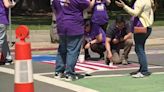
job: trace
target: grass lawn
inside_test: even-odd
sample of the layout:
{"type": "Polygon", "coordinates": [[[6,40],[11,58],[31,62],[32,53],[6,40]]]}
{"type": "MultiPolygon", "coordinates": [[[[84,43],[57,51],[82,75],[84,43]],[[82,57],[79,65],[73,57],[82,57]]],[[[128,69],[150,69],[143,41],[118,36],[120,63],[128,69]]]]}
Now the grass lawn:
{"type": "Polygon", "coordinates": [[[51,21],[52,23],[51,19],[52,20],[51,16],[13,16],[12,19],[12,27],[11,25],[12,29],[14,29],[19,25],[26,25],[30,28],[28,29],[35,30],[49,30],[50,29],[51,21]]]}
{"type": "Polygon", "coordinates": [[[164,75],[160,74],[162,75],[152,75],[149,77],[141,78],[137,79],[139,78],[132,78],[131,76],[117,77],[104,77],[98,78],[82,79],[75,81],[71,82],[74,84],[80,85],[88,88],[94,89],[100,92],[164,92],[164,75]]]}

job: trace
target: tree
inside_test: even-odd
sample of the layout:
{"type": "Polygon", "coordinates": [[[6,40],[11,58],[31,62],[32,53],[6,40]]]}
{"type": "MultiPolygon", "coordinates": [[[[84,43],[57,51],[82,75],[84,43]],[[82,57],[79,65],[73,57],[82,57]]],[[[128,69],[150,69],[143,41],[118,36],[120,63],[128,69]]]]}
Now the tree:
{"type": "Polygon", "coordinates": [[[14,9],[13,7],[13,13],[17,13],[32,12],[36,12],[40,11],[44,12],[45,11],[50,11],[51,9],[50,4],[50,0],[17,0],[17,4],[16,5],[14,9]]]}

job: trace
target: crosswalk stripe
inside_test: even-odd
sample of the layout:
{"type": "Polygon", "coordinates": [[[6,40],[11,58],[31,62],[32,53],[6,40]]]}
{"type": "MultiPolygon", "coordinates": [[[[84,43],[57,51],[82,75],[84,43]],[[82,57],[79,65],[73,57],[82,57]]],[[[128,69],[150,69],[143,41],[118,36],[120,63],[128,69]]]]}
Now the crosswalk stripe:
{"type": "Polygon", "coordinates": [[[89,71],[87,72],[92,71],[94,70],[92,69],[90,69],[85,67],[79,66],[75,66],[75,69],[78,69],[82,71],[89,71]]]}
{"type": "MultiPolygon", "coordinates": [[[[113,67],[109,67],[109,66],[104,64],[100,62],[93,62],[89,61],[91,62],[88,61],[87,62],[81,63],[77,63],[75,67],[75,70],[78,71],[90,71],[88,72],[95,71],[101,71],[105,70],[103,71],[107,70],[111,70],[116,69],[114,70],[118,69],[123,68],[138,67],[138,64],[131,64],[124,66],[118,65],[118,67],[114,68],[113,67]]],[[[49,61],[43,61],[43,63],[45,63],[55,65],[55,62],[49,61]]]]}
{"type": "Polygon", "coordinates": [[[94,65],[90,65],[85,63],[86,64],[78,63],[76,64],[84,67],[88,67],[92,68],[96,70],[108,70],[108,68],[106,68],[94,65]]]}

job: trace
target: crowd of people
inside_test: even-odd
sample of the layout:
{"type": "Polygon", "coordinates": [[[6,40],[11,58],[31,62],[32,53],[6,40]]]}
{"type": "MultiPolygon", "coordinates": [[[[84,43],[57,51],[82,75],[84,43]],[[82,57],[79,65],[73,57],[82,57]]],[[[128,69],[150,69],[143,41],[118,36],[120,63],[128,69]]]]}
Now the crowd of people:
{"type": "Polygon", "coordinates": [[[119,7],[123,9],[132,16],[130,21],[125,20],[124,16],[118,15],[113,23],[107,28],[108,23],[109,19],[106,6],[111,4],[111,0],[53,0],[53,5],[54,13],[56,16],[57,29],[59,37],[59,46],[56,64],[55,75],[56,78],[60,78],[64,77],[69,80],[76,80],[75,66],[78,60],[79,55],[81,50],[81,45],[85,55],[85,59],[87,60],[91,58],[91,56],[89,53],[89,49],[96,53],[100,55],[99,59],[105,59],[105,63],[111,67],[115,67],[114,64],[119,64],[121,63],[127,66],[128,62],[128,55],[133,45],[133,39],[132,37],[134,32],[134,37],[135,51],[137,55],[139,61],[140,67],[138,71],[130,73],[133,77],[140,78],[145,76],[149,76],[151,74],[148,69],[147,60],[145,52],[145,43],[150,34],[152,29],[151,27],[153,23],[154,19],[154,11],[155,5],[154,0],[145,0],[144,2],[141,0],[132,0],[132,6],[127,5],[121,0],[113,2],[119,7]],[[91,12],[91,19],[84,19],[83,14],[85,10],[91,12]],[[137,28],[141,28],[147,32],[136,31],[137,28]],[[124,49],[123,53],[120,56],[120,49],[124,49]],[[106,52],[106,58],[104,52],[106,52]]]}
{"type": "MultiPolygon", "coordinates": [[[[128,65],[128,55],[133,45],[133,40],[134,38],[135,49],[138,59],[140,66],[139,70],[131,73],[132,77],[139,78],[147,76],[151,74],[148,69],[147,58],[145,52],[145,43],[147,39],[151,33],[152,29],[152,25],[154,21],[154,11],[156,7],[155,0],[140,0],[131,0],[132,4],[131,6],[126,5],[122,0],[117,0],[114,2],[109,1],[111,0],[52,0],[52,6],[53,14],[55,18],[53,22],[55,25],[55,30],[57,30],[59,42],[59,46],[58,50],[54,78],[64,78],[67,80],[77,80],[77,75],[75,71],[75,66],[78,60],[78,57],[82,48],[85,54],[85,60],[88,60],[92,57],[89,53],[89,49],[96,53],[100,55],[99,60],[105,60],[105,64],[109,65],[111,67],[116,67],[115,64],[121,64],[128,65]],[[118,15],[111,25],[107,28],[109,21],[107,6],[111,4],[109,3],[115,3],[119,7],[120,7],[132,16],[129,22],[127,19],[126,21],[123,15],[118,15]],[[83,15],[84,11],[90,12],[92,17],[85,19],[83,15]],[[136,31],[137,28],[143,28],[144,33],[140,31],[136,31]],[[123,53],[120,55],[120,49],[123,49],[123,53]]],[[[12,7],[16,4],[7,0],[1,0],[0,3],[0,32],[0,48],[1,54],[0,52],[1,58],[4,50],[7,54],[3,63],[11,63],[12,59],[10,53],[8,49],[4,49],[3,47],[9,47],[6,43],[6,27],[9,23],[7,13],[8,15],[8,8],[12,7]]]]}

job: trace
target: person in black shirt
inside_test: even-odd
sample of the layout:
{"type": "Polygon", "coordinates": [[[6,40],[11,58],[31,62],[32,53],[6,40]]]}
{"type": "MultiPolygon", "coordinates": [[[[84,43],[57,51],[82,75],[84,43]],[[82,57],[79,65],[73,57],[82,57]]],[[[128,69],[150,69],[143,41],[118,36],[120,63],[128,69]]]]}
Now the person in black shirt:
{"type": "Polygon", "coordinates": [[[127,58],[128,60],[128,55],[130,51],[133,44],[132,37],[132,32],[130,30],[130,25],[128,21],[127,23],[122,15],[120,15],[116,17],[116,19],[109,28],[106,33],[106,42],[105,44],[107,52],[107,55],[105,63],[108,65],[112,66],[114,64],[112,63],[117,64],[121,63],[125,65],[128,64],[127,58]],[[119,51],[120,53],[120,49],[124,49],[124,51],[120,57],[119,51]]]}

